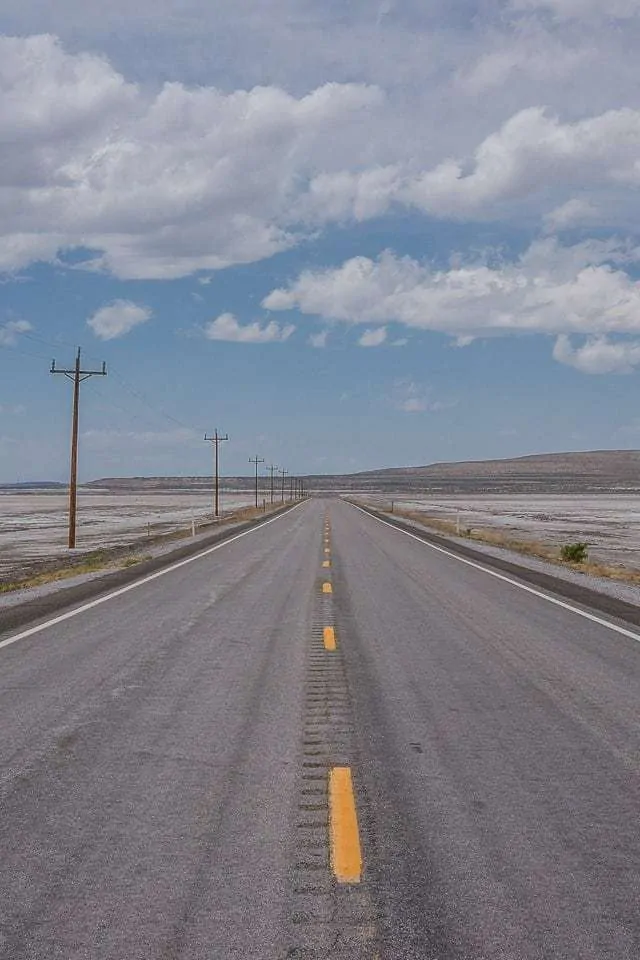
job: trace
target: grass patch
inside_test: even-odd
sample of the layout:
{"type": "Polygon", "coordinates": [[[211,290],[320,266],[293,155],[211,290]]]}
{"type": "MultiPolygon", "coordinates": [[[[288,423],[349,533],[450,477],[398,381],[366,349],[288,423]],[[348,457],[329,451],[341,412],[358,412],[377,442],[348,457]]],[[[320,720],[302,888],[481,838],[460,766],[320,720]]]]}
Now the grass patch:
{"type": "Polygon", "coordinates": [[[111,559],[105,550],[88,555],[78,562],[33,574],[19,580],[11,582],[0,582],[0,594],[45,585],[50,583],[72,578],[79,575],[95,572],[102,569],[110,563],[111,559]]]}
{"type": "Polygon", "coordinates": [[[121,565],[124,568],[128,568],[138,564],[145,561],[152,559],[152,556],[150,554],[142,556],[134,556],[126,558],[121,565]]]}

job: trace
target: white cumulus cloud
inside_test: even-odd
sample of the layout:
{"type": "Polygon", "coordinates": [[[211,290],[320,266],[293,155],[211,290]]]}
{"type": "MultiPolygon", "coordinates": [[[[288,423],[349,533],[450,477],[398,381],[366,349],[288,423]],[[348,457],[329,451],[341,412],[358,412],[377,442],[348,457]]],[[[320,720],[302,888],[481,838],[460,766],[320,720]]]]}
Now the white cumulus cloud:
{"type": "Polygon", "coordinates": [[[17,341],[19,335],[27,332],[32,329],[31,325],[28,321],[22,320],[11,320],[0,324],[0,346],[13,346],[17,341]]]}
{"type": "Polygon", "coordinates": [[[209,322],[204,329],[206,339],[242,343],[262,343],[283,342],[287,340],[295,330],[295,326],[291,325],[281,326],[274,321],[269,322],[263,326],[257,321],[245,325],[241,325],[232,313],[223,313],[214,320],[209,322]]]}
{"type": "Polygon", "coordinates": [[[386,327],[382,326],[383,327],[369,329],[365,330],[360,337],[358,341],[358,344],[363,347],[376,347],[382,345],[385,341],[387,337],[387,332],[386,327]]]}
{"type": "MultiPolygon", "coordinates": [[[[169,279],[259,260],[291,247],[332,222],[363,221],[405,208],[446,219],[510,219],[523,212],[556,230],[579,223],[616,227],[636,223],[640,214],[640,97],[632,93],[636,54],[622,49],[619,31],[599,30],[606,51],[559,28],[514,26],[506,19],[502,29],[481,29],[465,57],[453,40],[430,94],[417,79],[430,79],[438,64],[426,65],[423,46],[433,48],[426,31],[411,63],[411,90],[399,88],[378,57],[365,74],[380,74],[380,83],[335,82],[328,64],[315,86],[303,85],[297,95],[271,82],[242,89],[171,82],[140,84],[127,79],[104,55],[68,52],[55,36],[0,37],[0,271],[15,272],[37,261],[54,261],[72,249],[87,251],[82,266],[126,279],[169,279]],[[610,92],[599,80],[605,61],[612,76],[610,92]],[[582,91],[577,105],[564,92],[573,88],[582,91]]],[[[390,43],[408,46],[412,30],[396,21],[395,8],[382,19],[390,43]]],[[[362,19],[357,37],[363,52],[371,38],[362,19]]],[[[249,3],[256,22],[267,31],[268,21],[249,3]]]]}
{"type": "Polygon", "coordinates": [[[115,339],[124,336],[137,326],[148,321],[152,315],[151,310],[145,306],[138,305],[130,301],[118,299],[99,309],[87,320],[87,324],[93,331],[95,336],[104,341],[115,339]]]}
{"type": "Polygon", "coordinates": [[[262,303],[267,309],[284,311],[292,309],[329,320],[358,325],[397,322],[413,329],[435,331],[450,335],[457,345],[466,345],[477,337],[531,333],[566,336],[557,341],[554,357],[586,371],[590,368],[627,369],[635,365],[635,343],[625,346],[624,341],[610,343],[605,338],[640,335],[640,284],[624,268],[640,261],[640,249],[620,241],[589,241],[565,247],[552,237],[535,242],[518,258],[511,261],[489,255],[444,269],[386,252],[376,259],[354,257],[336,268],[304,272],[287,287],[273,290],[262,303]],[[581,333],[589,338],[585,346],[574,351],[567,336],[581,333]]]}
{"type": "Polygon", "coordinates": [[[326,83],[298,98],[273,85],[225,92],[212,86],[190,88],[178,82],[166,82],[156,92],[127,81],[103,58],[90,54],[68,54],[53,36],[0,39],[0,225],[0,270],[11,271],[76,247],[90,251],[84,268],[109,272],[121,278],[168,279],[261,259],[297,243],[298,206],[317,172],[364,160],[366,137],[353,134],[384,101],[379,89],[361,84],[326,83]]]}
{"type": "Polygon", "coordinates": [[[588,338],[582,345],[575,347],[568,335],[560,335],[556,341],[553,352],[554,359],[561,363],[571,366],[582,372],[590,374],[630,374],[640,365],[640,341],[632,340],[611,342],[604,336],[588,338]]]}
{"type": "Polygon", "coordinates": [[[517,113],[478,146],[469,165],[462,160],[449,159],[396,189],[395,197],[432,214],[451,217],[496,215],[496,204],[530,198],[533,193],[554,188],[574,189],[578,185],[592,186],[607,183],[616,188],[640,185],[640,111],[624,108],[571,123],[562,123],[557,116],[550,116],[542,107],[529,107],[517,113]]]}

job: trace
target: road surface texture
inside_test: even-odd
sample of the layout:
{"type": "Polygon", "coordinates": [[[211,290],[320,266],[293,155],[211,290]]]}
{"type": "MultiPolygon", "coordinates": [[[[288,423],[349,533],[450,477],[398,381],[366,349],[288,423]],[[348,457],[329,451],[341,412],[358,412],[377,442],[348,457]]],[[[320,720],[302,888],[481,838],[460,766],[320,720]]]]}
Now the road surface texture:
{"type": "Polygon", "coordinates": [[[62,619],[0,638],[0,957],[15,960],[229,960],[233,958],[375,960],[636,960],[640,955],[640,788],[640,640],[432,548],[343,502],[311,501],[227,543],[62,619]]]}

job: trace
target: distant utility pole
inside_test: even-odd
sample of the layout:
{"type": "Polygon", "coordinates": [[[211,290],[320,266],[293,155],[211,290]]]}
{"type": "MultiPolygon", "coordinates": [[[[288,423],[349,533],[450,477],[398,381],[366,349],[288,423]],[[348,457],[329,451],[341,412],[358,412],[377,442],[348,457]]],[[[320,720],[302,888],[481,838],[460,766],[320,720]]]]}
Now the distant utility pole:
{"type": "Polygon", "coordinates": [[[289,471],[280,468],[279,472],[282,478],[281,491],[281,502],[284,503],[285,481],[285,477],[288,475],[289,471]]]}
{"type": "Polygon", "coordinates": [[[216,428],[212,437],[205,435],[204,440],[213,443],[215,447],[214,464],[215,462],[214,477],[214,514],[217,519],[219,516],[219,443],[230,440],[228,435],[221,436],[216,428]]]}
{"type": "Polygon", "coordinates": [[[106,363],[103,362],[101,370],[82,370],[80,364],[81,351],[78,347],[74,369],[60,369],[55,367],[55,360],[53,360],[50,372],[54,374],[61,374],[72,380],[74,384],[72,426],[71,453],[69,496],[68,546],[71,549],[75,548],[76,540],[77,492],[78,440],[80,383],[92,376],[107,376],[106,363]]]}
{"type": "Polygon", "coordinates": [[[265,462],[264,458],[257,457],[249,458],[249,462],[255,464],[255,504],[256,510],[258,507],[258,465],[265,462]]]}
{"type": "Polygon", "coordinates": [[[274,502],[274,475],[278,470],[277,466],[271,465],[265,469],[270,473],[270,501],[272,505],[274,502]]]}
{"type": "Polygon", "coordinates": [[[290,479],[290,489],[289,496],[290,500],[294,500],[294,487],[296,480],[296,478],[292,476],[290,479]]]}

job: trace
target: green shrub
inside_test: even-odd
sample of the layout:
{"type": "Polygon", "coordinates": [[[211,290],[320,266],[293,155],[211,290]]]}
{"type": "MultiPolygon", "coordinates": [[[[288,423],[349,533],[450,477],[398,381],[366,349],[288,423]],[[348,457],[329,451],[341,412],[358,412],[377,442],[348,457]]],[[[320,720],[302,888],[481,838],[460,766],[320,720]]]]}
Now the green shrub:
{"type": "Polygon", "coordinates": [[[575,563],[584,563],[588,558],[588,544],[583,542],[577,542],[565,545],[561,549],[560,554],[562,560],[575,563]]]}

